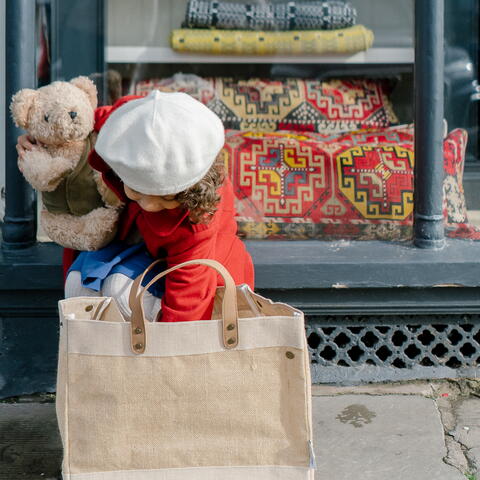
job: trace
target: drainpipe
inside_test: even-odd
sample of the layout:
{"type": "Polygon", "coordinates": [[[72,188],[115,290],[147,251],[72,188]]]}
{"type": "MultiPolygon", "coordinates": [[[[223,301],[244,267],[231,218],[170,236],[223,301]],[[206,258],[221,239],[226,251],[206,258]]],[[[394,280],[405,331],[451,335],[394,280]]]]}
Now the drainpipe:
{"type": "Polygon", "coordinates": [[[415,0],[415,60],[414,77],[415,99],[415,148],[414,245],[421,248],[436,249],[444,248],[445,243],[443,209],[443,144],[444,60],[444,0],[415,0]]]}
{"type": "Polygon", "coordinates": [[[17,167],[17,153],[15,147],[18,136],[24,132],[20,129],[16,128],[11,118],[9,107],[12,95],[21,88],[36,88],[35,55],[35,0],[6,0],[6,13],[5,26],[6,34],[5,51],[6,69],[5,113],[6,125],[5,139],[6,197],[4,223],[2,230],[3,239],[2,244],[2,249],[16,249],[28,247],[35,243],[36,232],[35,197],[32,189],[26,182],[17,167]]]}

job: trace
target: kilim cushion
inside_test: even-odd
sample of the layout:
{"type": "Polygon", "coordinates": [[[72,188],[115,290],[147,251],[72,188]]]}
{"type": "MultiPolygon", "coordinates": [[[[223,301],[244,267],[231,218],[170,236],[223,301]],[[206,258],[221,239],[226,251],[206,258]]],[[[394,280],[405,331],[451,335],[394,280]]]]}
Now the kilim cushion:
{"type": "Polygon", "coordinates": [[[349,27],[354,25],[356,21],[356,9],[348,2],[334,0],[326,1],[305,1],[297,2],[292,0],[276,3],[239,3],[211,0],[189,0],[187,6],[186,17],[182,27],[187,28],[208,28],[250,30],[297,30],[336,29],[349,27]]]}
{"type": "MultiPolygon", "coordinates": [[[[407,126],[364,132],[329,135],[325,134],[290,132],[264,133],[230,130],[226,132],[225,161],[235,189],[239,231],[245,238],[262,239],[311,239],[406,240],[411,238],[413,221],[414,149],[413,127],[407,126]]],[[[468,224],[462,181],[465,148],[467,136],[465,130],[455,129],[444,140],[444,211],[448,236],[460,236],[458,229],[472,233],[468,224]]]]}
{"type": "Polygon", "coordinates": [[[171,33],[171,48],[176,51],[227,55],[300,55],[339,54],[351,54],[369,49],[373,45],[374,35],[371,30],[362,25],[356,25],[348,28],[333,30],[258,31],[207,29],[174,29],[171,33]]]}
{"type": "Polygon", "coordinates": [[[170,78],[159,80],[149,80],[138,83],[136,87],[136,95],[147,95],[152,89],[166,87],[174,91],[179,91],[187,93],[208,106],[221,118],[225,127],[231,129],[268,132],[280,130],[308,131],[325,133],[350,131],[371,128],[387,127],[398,122],[389,100],[387,83],[378,80],[358,79],[340,79],[325,81],[310,79],[289,78],[282,80],[255,79],[239,80],[218,77],[212,78],[201,78],[195,75],[177,74],[170,78]]]}

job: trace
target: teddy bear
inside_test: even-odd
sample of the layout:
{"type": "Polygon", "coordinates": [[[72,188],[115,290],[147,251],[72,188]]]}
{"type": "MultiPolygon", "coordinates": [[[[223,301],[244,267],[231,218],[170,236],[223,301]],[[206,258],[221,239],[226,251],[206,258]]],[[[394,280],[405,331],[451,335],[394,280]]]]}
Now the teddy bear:
{"type": "Polygon", "coordinates": [[[88,163],[89,152],[94,148],[96,134],[93,130],[94,120],[94,112],[97,106],[97,90],[95,85],[88,77],[80,76],[68,81],[57,81],[36,90],[30,89],[22,89],[13,96],[10,108],[14,122],[36,140],[37,145],[35,149],[25,152],[23,158],[18,158],[18,166],[28,183],[42,194],[41,225],[50,239],[64,247],[85,251],[97,250],[108,244],[115,236],[122,204],[116,196],[103,182],[100,174],[91,168],[88,163]]]}

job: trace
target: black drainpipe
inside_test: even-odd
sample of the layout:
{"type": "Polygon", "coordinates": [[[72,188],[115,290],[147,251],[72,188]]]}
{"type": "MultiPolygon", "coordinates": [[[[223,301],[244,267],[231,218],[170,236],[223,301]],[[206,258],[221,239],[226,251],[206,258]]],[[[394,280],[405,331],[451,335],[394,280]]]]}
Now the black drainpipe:
{"type": "Polygon", "coordinates": [[[35,243],[36,233],[35,197],[32,189],[26,182],[17,167],[17,155],[15,147],[18,136],[24,132],[13,124],[9,110],[9,105],[13,94],[21,88],[36,88],[35,55],[35,0],[6,0],[6,16],[5,20],[6,42],[6,63],[5,67],[6,77],[5,106],[6,110],[5,157],[6,200],[4,222],[2,230],[2,249],[15,249],[29,247],[35,243]]]}
{"type": "Polygon", "coordinates": [[[443,108],[444,70],[444,0],[415,0],[415,68],[414,72],[415,104],[415,185],[414,244],[421,248],[438,249],[444,247],[445,241],[443,218],[443,180],[444,176],[443,161],[443,124],[444,112],[443,108]]]}

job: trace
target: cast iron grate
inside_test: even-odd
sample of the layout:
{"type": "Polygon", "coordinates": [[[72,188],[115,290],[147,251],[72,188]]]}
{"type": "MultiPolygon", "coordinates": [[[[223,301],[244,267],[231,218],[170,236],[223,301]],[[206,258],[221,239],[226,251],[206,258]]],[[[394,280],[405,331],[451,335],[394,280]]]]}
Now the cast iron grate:
{"type": "Polygon", "coordinates": [[[416,316],[410,315],[398,316],[340,316],[309,317],[307,324],[307,337],[312,364],[320,366],[357,367],[368,365],[406,369],[419,366],[428,367],[444,366],[454,369],[465,367],[475,367],[480,365],[480,315],[436,315],[416,316]]]}

